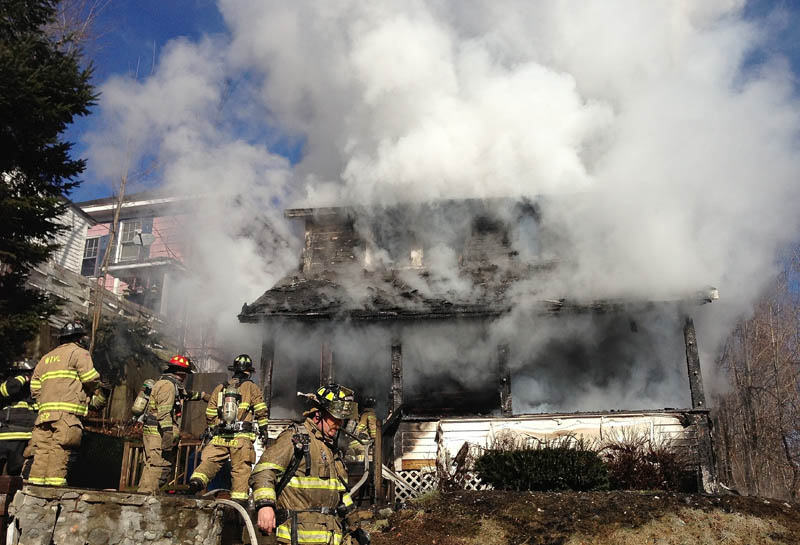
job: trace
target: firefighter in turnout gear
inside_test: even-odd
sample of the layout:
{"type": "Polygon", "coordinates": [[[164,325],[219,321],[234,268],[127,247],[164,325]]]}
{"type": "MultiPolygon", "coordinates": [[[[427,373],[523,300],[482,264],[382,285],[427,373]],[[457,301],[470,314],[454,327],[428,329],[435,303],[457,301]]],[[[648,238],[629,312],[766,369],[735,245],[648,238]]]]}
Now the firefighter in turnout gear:
{"type": "MultiPolygon", "coordinates": [[[[343,524],[338,516],[352,509],[353,503],[347,488],[347,471],[335,444],[339,430],[347,420],[357,417],[357,410],[352,391],[336,384],[331,384],[305,396],[312,402],[312,408],[304,413],[306,418],[302,425],[288,427],[263,454],[254,469],[251,477],[258,529],[267,534],[275,532],[278,543],[320,544],[337,545],[343,541],[343,524]]],[[[346,524],[349,528],[352,522],[346,517],[346,524]]],[[[358,529],[362,538],[367,536],[358,529]]]]}
{"type": "MultiPolygon", "coordinates": [[[[361,439],[368,439],[375,440],[377,432],[377,419],[375,411],[375,397],[366,397],[363,402],[363,411],[354,434],[361,439]]],[[[349,447],[353,452],[358,461],[363,461],[366,450],[365,446],[355,440],[350,442],[349,447]]]]}
{"type": "Polygon", "coordinates": [[[4,474],[18,476],[22,473],[24,462],[24,452],[31,438],[33,426],[37,416],[38,406],[31,395],[30,386],[31,377],[34,367],[29,361],[23,361],[15,365],[11,370],[11,375],[0,386],[0,443],[0,471],[4,470],[4,474]]]}
{"type": "Polygon", "coordinates": [[[106,405],[108,392],[101,388],[100,375],[94,367],[90,353],[80,345],[85,337],[85,330],[79,323],[69,322],[62,327],[59,336],[61,345],[43,356],[35,367],[30,384],[30,390],[39,407],[39,411],[32,434],[33,460],[28,481],[34,485],[66,486],[69,454],[80,446],[83,428],[81,417],[86,416],[89,408],[100,409],[106,405]]]}
{"type": "Polygon", "coordinates": [[[185,379],[193,370],[190,360],[183,355],[176,355],[171,358],[165,371],[152,388],[142,428],[145,462],[137,492],[155,494],[168,480],[174,463],[181,426],[184,401],[194,401],[208,398],[204,392],[187,392],[184,386],[185,379]]]}
{"type": "Polygon", "coordinates": [[[233,378],[213,389],[206,412],[207,421],[211,438],[210,443],[202,450],[202,464],[195,469],[190,478],[190,492],[194,493],[208,486],[209,481],[217,474],[225,460],[230,458],[232,483],[231,499],[245,503],[249,495],[248,480],[255,457],[255,450],[253,446],[256,436],[256,423],[263,442],[267,431],[267,409],[261,390],[250,378],[254,368],[250,355],[243,354],[236,357],[233,363],[228,369],[233,372],[233,378]]]}

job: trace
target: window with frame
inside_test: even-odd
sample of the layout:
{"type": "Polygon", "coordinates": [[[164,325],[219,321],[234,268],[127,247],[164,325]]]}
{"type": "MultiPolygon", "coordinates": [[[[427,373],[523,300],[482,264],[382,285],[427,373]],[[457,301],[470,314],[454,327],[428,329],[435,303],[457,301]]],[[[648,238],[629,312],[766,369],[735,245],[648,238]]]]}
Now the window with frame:
{"type": "Polygon", "coordinates": [[[84,251],[81,268],[81,274],[84,276],[95,276],[96,272],[97,259],[99,254],[99,237],[86,239],[84,251]]]}
{"type": "Polygon", "coordinates": [[[129,261],[138,260],[141,246],[137,237],[136,238],[137,231],[141,232],[142,224],[141,220],[129,220],[122,224],[120,235],[120,248],[118,256],[118,261],[129,261]]]}

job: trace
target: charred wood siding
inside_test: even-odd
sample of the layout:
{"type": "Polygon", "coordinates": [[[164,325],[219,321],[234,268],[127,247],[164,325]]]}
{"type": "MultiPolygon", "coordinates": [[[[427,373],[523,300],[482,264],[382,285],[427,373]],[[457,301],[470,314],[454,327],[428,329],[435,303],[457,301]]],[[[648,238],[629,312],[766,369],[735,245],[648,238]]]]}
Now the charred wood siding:
{"type": "Polygon", "coordinates": [[[320,273],[343,264],[354,262],[357,248],[363,247],[363,243],[354,229],[353,221],[349,218],[327,217],[323,219],[314,219],[310,218],[306,220],[305,243],[303,254],[303,273],[308,274],[320,273]]]}
{"type": "Polygon", "coordinates": [[[506,226],[496,221],[492,221],[486,218],[479,218],[474,222],[471,234],[466,242],[461,255],[461,265],[490,266],[494,267],[507,265],[511,257],[511,253],[506,226]]]}

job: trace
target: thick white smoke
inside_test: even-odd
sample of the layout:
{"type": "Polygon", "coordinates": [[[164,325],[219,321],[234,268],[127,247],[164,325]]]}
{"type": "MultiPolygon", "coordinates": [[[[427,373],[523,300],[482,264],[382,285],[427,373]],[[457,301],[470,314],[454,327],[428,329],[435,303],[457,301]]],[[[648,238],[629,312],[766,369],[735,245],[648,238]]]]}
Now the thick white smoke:
{"type": "MultiPolygon", "coordinates": [[[[244,300],[250,302],[298,264],[299,241],[281,217],[287,206],[369,205],[465,198],[547,196],[556,204],[543,215],[547,228],[559,233],[561,258],[575,265],[536,289],[545,296],[585,299],[625,296],[658,299],[714,285],[723,298],[697,317],[705,366],[712,364],[716,344],[732,321],[745,312],[772,273],[776,249],[798,235],[800,107],[788,66],[777,57],[756,65],[747,62],[771,30],[768,25],[743,18],[743,0],[682,1],[492,2],[439,1],[375,2],[243,2],[222,0],[218,3],[230,32],[196,42],[176,38],[162,51],[153,74],[138,81],[115,77],[104,83],[100,102],[105,128],[91,136],[91,164],[114,177],[125,161],[157,160],[160,181],[177,194],[214,195],[216,205],[191,225],[192,269],[197,271],[196,312],[231,326],[244,300]],[[277,151],[301,141],[302,157],[294,166],[277,151]]],[[[656,357],[638,373],[620,378],[625,388],[590,380],[583,391],[600,405],[625,389],[625,402],[682,403],[684,383],[667,380],[668,387],[649,387],[661,359],[656,357]]],[[[537,335],[518,334],[517,352],[534,353],[567,334],[529,321],[522,307],[512,322],[537,329],[537,335]]],[[[559,408],[544,399],[564,385],[529,373],[524,391],[544,393],[526,400],[528,407],[559,408]]],[[[443,247],[424,256],[439,272],[455,271],[457,252],[443,247]]],[[[601,338],[578,322],[566,329],[601,338]]],[[[496,329],[515,339],[504,323],[496,329]]]]}

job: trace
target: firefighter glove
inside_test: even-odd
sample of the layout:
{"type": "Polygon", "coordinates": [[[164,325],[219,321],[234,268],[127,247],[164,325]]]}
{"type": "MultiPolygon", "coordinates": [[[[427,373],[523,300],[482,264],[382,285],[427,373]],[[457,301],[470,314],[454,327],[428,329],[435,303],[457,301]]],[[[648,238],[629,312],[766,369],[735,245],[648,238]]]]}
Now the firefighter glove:
{"type": "Polygon", "coordinates": [[[360,545],[370,545],[371,541],[369,533],[361,528],[357,529],[350,533],[352,538],[360,545]]]}
{"type": "Polygon", "coordinates": [[[101,383],[95,390],[90,399],[89,402],[90,407],[94,409],[99,410],[106,406],[111,392],[111,386],[101,383]]]}
{"type": "Polygon", "coordinates": [[[206,402],[209,402],[210,400],[210,394],[209,394],[206,392],[202,391],[200,394],[201,399],[206,402]]]}
{"type": "Polygon", "coordinates": [[[171,450],[174,446],[174,435],[171,427],[167,428],[164,428],[162,432],[162,443],[161,447],[163,451],[171,450]]]}
{"type": "Polygon", "coordinates": [[[343,503],[340,503],[336,508],[336,512],[339,517],[343,518],[352,510],[343,503]]]}

